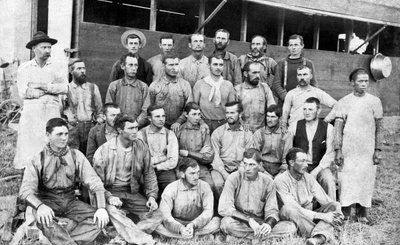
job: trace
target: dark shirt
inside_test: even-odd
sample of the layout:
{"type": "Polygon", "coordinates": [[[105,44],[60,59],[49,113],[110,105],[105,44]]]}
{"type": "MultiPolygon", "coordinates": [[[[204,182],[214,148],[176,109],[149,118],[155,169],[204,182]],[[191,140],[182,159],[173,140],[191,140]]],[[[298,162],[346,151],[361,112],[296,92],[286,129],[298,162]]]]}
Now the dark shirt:
{"type": "MultiPolygon", "coordinates": [[[[153,77],[153,73],[151,65],[144,59],[137,55],[138,59],[138,67],[136,77],[137,79],[142,81],[149,85],[152,83],[153,77]]],[[[109,78],[109,82],[111,82],[120,79],[124,77],[124,72],[121,67],[120,59],[118,59],[114,64],[109,78]]]]}

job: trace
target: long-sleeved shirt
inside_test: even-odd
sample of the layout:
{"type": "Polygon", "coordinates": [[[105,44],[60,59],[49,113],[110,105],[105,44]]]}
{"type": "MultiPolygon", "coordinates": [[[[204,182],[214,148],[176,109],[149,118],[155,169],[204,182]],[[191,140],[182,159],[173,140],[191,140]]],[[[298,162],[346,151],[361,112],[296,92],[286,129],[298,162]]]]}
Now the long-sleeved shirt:
{"type": "MultiPolygon", "coordinates": [[[[224,79],[231,82],[234,86],[242,83],[242,74],[241,69],[240,62],[237,56],[231,53],[232,52],[225,51],[225,52],[222,57],[224,62],[224,67],[222,75],[224,79]]],[[[215,54],[215,51],[212,53],[215,54]]]]}
{"type": "Polygon", "coordinates": [[[309,85],[305,89],[299,86],[292,90],[287,93],[283,106],[282,113],[281,122],[286,125],[287,124],[290,126],[299,120],[304,119],[303,110],[303,106],[305,101],[310,97],[315,97],[320,100],[321,104],[332,108],[338,102],[329,95],[329,94],[322,90],[318,88],[309,85]]]}
{"type": "Polygon", "coordinates": [[[178,141],[173,131],[169,130],[164,127],[158,131],[153,131],[150,125],[138,131],[138,138],[142,139],[148,146],[150,151],[151,159],[151,164],[156,166],[157,170],[169,170],[173,169],[177,166],[179,154],[179,146],[178,141]],[[164,159],[166,160],[159,160],[164,159]]]}
{"type": "Polygon", "coordinates": [[[214,210],[213,211],[214,199],[213,194],[209,185],[209,184],[201,180],[198,180],[198,184],[192,188],[188,188],[184,183],[182,179],[180,179],[169,184],[165,189],[162,195],[162,199],[160,205],[160,209],[164,216],[164,220],[172,230],[173,232],[178,233],[183,225],[176,220],[177,219],[185,221],[189,221],[193,224],[195,229],[201,228],[207,224],[212,219],[214,210]]]}
{"type": "Polygon", "coordinates": [[[230,128],[228,122],[215,130],[212,134],[211,139],[211,143],[214,150],[214,157],[212,165],[214,169],[221,172],[225,171],[229,173],[237,170],[241,161],[243,160],[243,155],[246,149],[251,148],[252,146],[253,137],[251,131],[245,131],[242,126],[234,130],[230,128]]]}
{"type": "Polygon", "coordinates": [[[242,119],[244,124],[248,124],[253,132],[257,129],[265,125],[265,120],[266,108],[271,105],[275,103],[272,92],[268,85],[265,83],[260,83],[254,87],[246,82],[242,83],[242,84],[235,86],[236,97],[238,101],[240,101],[243,106],[244,112],[243,110],[242,119]]]}
{"type": "Polygon", "coordinates": [[[259,57],[253,57],[250,53],[239,56],[239,59],[242,70],[244,66],[247,62],[257,62],[261,64],[262,65],[261,74],[260,72],[261,77],[260,82],[266,83],[271,87],[277,64],[275,60],[271,58],[266,56],[265,54],[259,57]]]}
{"type": "Polygon", "coordinates": [[[166,76],[162,76],[159,80],[151,84],[149,88],[150,103],[153,105],[159,105],[164,107],[166,118],[166,125],[170,126],[171,125],[176,122],[181,124],[186,120],[185,116],[183,112],[185,105],[189,102],[193,100],[192,91],[190,84],[185,80],[177,76],[174,80],[169,80],[166,76]]]}
{"type": "Polygon", "coordinates": [[[163,54],[158,54],[148,59],[147,62],[151,65],[154,76],[153,74],[153,81],[156,81],[164,75],[164,67],[162,61],[163,54]]]}
{"type": "MultiPolygon", "coordinates": [[[[144,59],[138,55],[136,55],[138,59],[138,67],[136,75],[137,79],[138,79],[146,83],[148,86],[152,83],[153,79],[153,73],[151,65],[144,59]]],[[[122,70],[120,60],[119,58],[113,65],[112,68],[109,78],[110,83],[116,80],[124,78],[124,70],[122,70]]]]}
{"type": "Polygon", "coordinates": [[[287,134],[282,133],[281,128],[277,127],[272,129],[266,126],[259,129],[254,133],[253,137],[253,141],[254,147],[260,151],[262,158],[262,162],[275,163],[281,163],[285,162],[285,154],[291,147],[293,145],[287,137],[287,134]]]}
{"type": "Polygon", "coordinates": [[[261,220],[269,224],[273,227],[276,222],[279,221],[279,213],[276,194],[276,188],[273,180],[267,175],[259,172],[258,175],[254,180],[250,180],[242,170],[230,174],[226,181],[219,201],[218,211],[221,216],[234,217],[246,222],[251,218],[254,218],[259,221],[261,220]]]}
{"type": "Polygon", "coordinates": [[[147,118],[147,109],[150,105],[150,101],[148,87],[145,83],[137,79],[133,82],[128,82],[124,78],[110,83],[107,91],[106,98],[106,103],[112,102],[118,104],[122,112],[134,117],[140,125],[145,125],[147,118]]]}
{"type": "Polygon", "coordinates": [[[212,86],[207,83],[203,80],[199,80],[193,88],[193,101],[199,105],[201,109],[202,116],[204,119],[215,120],[225,120],[225,104],[229,102],[235,101],[235,92],[232,83],[223,79],[221,86],[220,84],[221,101],[219,105],[216,105],[215,100],[216,96],[214,96],[210,102],[209,98],[212,88],[212,86]]]}
{"type": "Polygon", "coordinates": [[[204,55],[198,60],[192,55],[189,56],[181,60],[179,65],[180,67],[180,73],[183,78],[184,79],[189,82],[192,88],[193,88],[197,81],[201,79],[202,79],[210,74],[209,66],[208,62],[208,58],[204,55]]]}
{"type": "Polygon", "coordinates": [[[86,82],[81,85],[79,85],[73,81],[68,84],[69,91],[68,92],[68,107],[64,109],[64,113],[68,118],[69,122],[84,121],[90,121],[93,119],[101,118],[103,116],[102,109],[102,101],[100,93],[97,85],[95,84],[86,82]],[[95,115],[95,118],[91,117],[95,115]]]}
{"type": "MultiPolygon", "coordinates": [[[[140,184],[141,177],[144,181],[144,191],[147,197],[152,197],[157,198],[158,190],[156,175],[153,168],[150,163],[150,154],[147,145],[141,140],[138,139],[133,141],[130,160],[131,164],[130,177],[130,185],[132,194],[138,193],[141,187],[140,184]]],[[[95,153],[93,159],[93,167],[103,182],[106,188],[113,187],[116,181],[117,176],[117,166],[121,166],[121,163],[118,163],[117,144],[118,137],[115,137],[99,147],[95,153]]],[[[111,197],[111,193],[107,192],[106,195],[111,197]]]]}
{"type": "Polygon", "coordinates": [[[77,178],[85,185],[87,186],[92,193],[102,193],[104,196],[104,188],[102,182],[85,157],[80,151],[74,150],[75,157],[71,154],[72,149],[67,148],[67,155],[60,157],[53,155],[46,145],[41,153],[36,155],[25,170],[23,180],[20,189],[19,195],[22,200],[26,200],[35,208],[42,203],[38,194],[48,192],[61,193],[73,190],[77,178]],[[63,157],[63,161],[59,160],[63,157]]]}
{"type": "Polygon", "coordinates": [[[307,173],[304,173],[300,180],[297,180],[290,174],[289,169],[283,173],[278,175],[274,180],[276,185],[278,195],[284,205],[290,205],[300,207],[304,215],[305,215],[311,219],[314,219],[316,212],[313,211],[313,199],[315,198],[317,202],[323,205],[327,204],[333,201],[325,192],[314,177],[307,173]]]}
{"type": "Polygon", "coordinates": [[[201,164],[207,164],[211,163],[213,159],[214,153],[212,146],[211,147],[210,133],[208,128],[202,128],[198,125],[194,126],[188,122],[187,122],[180,126],[179,130],[176,135],[179,143],[179,150],[188,150],[188,156],[196,160],[201,164]]]}

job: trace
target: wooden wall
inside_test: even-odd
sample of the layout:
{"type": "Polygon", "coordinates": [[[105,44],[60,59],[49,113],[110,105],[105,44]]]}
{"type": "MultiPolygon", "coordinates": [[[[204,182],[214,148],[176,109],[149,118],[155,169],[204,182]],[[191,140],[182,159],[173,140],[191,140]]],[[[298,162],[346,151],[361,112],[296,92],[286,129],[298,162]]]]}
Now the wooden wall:
{"type": "MultiPolygon", "coordinates": [[[[108,78],[113,64],[121,55],[127,53],[121,44],[120,39],[121,34],[129,28],[82,22],[80,26],[79,47],[80,55],[86,62],[88,76],[90,80],[98,84],[104,100],[106,91],[108,86],[108,78]]],[[[314,61],[316,68],[316,77],[319,82],[319,87],[338,99],[351,92],[351,88],[348,81],[348,76],[352,69],[359,67],[369,68],[369,63],[372,57],[367,55],[353,55],[345,53],[340,53],[328,51],[312,50],[305,50],[304,52],[306,57],[314,61]]],[[[385,115],[389,116],[394,115],[400,115],[400,58],[395,58],[391,57],[393,67],[391,76],[387,79],[376,82],[371,80],[369,92],[380,97],[383,104],[385,115]]],[[[149,58],[159,53],[158,43],[160,36],[164,33],[145,30],[141,30],[147,38],[147,46],[139,52],[143,58],[149,58]]],[[[187,36],[178,34],[174,34],[177,53],[182,58],[187,56],[190,52],[187,46],[187,36]]],[[[282,47],[270,45],[268,48],[268,55],[278,61],[288,54],[286,47],[282,47]]],[[[243,54],[249,52],[249,44],[237,41],[232,41],[228,49],[237,55],[243,54]]],[[[214,48],[211,37],[206,39],[206,55],[211,54],[214,48]]]]}

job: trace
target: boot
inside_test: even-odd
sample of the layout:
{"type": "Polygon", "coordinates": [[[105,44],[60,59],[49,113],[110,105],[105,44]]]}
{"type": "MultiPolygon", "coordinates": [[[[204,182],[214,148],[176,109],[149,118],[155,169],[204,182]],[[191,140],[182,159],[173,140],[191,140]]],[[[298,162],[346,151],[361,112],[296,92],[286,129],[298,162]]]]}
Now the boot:
{"type": "Polygon", "coordinates": [[[317,235],[313,236],[313,237],[306,240],[306,245],[319,245],[323,244],[326,240],[325,236],[321,235],[317,235]]]}

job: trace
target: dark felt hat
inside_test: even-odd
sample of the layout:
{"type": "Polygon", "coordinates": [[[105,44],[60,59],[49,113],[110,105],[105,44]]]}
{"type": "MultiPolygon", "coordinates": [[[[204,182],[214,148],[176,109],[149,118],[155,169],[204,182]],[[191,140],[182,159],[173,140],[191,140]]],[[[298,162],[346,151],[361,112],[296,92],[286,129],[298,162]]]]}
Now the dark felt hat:
{"type": "Polygon", "coordinates": [[[53,45],[57,43],[57,40],[55,39],[50,38],[48,35],[41,31],[38,31],[38,32],[34,34],[32,40],[30,41],[26,44],[26,48],[30,49],[35,45],[42,42],[47,42],[53,45]]]}

